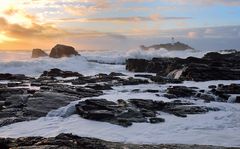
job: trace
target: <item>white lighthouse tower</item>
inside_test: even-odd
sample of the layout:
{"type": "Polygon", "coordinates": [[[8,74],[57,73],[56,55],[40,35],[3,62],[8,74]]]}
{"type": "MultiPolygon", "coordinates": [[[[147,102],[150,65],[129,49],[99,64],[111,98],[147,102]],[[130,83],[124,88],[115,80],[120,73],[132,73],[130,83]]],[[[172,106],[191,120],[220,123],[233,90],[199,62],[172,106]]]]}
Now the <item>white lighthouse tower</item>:
{"type": "Polygon", "coordinates": [[[171,38],[172,42],[172,44],[173,46],[175,42],[175,38],[173,37],[171,38]]]}

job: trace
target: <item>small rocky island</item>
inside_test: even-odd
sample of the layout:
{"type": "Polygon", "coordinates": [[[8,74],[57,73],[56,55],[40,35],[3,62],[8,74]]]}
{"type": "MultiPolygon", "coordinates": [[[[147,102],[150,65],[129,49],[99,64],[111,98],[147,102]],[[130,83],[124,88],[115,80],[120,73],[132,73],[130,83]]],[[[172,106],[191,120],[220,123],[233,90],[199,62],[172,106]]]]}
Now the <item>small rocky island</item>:
{"type": "Polygon", "coordinates": [[[80,54],[76,51],[74,47],[60,44],[58,44],[54,46],[51,51],[49,55],[47,53],[40,49],[33,49],[32,52],[32,58],[37,58],[44,57],[48,56],[52,58],[60,58],[64,57],[79,56],[80,54]]]}
{"type": "Polygon", "coordinates": [[[157,50],[161,49],[165,49],[171,51],[178,51],[189,50],[193,50],[195,49],[190,46],[186,44],[179,42],[175,42],[175,43],[159,44],[154,45],[150,46],[147,46],[147,47],[143,45],[139,46],[142,48],[140,49],[146,50],[153,49],[157,50]]]}

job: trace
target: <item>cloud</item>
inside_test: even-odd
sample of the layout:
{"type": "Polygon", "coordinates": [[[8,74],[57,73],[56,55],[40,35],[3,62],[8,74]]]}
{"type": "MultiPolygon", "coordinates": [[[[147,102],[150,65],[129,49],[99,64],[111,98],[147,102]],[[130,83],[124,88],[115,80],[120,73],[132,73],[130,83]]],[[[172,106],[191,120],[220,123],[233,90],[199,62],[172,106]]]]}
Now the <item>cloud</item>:
{"type": "Polygon", "coordinates": [[[187,37],[190,38],[197,38],[198,37],[198,33],[196,32],[191,31],[187,33],[187,37]]]}
{"type": "Polygon", "coordinates": [[[25,27],[18,24],[10,24],[6,19],[1,17],[0,20],[0,24],[1,28],[0,31],[4,31],[7,36],[16,38],[20,39],[27,38],[32,38],[34,37],[39,39],[42,38],[48,38],[57,37],[67,34],[64,31],[56,28],[51,24],[42,24],[32,23],[31,27],[25,27]]]}
{"type": "Polygon", "coordinates": [[[70,4],[69,3],[65,5],[64,10],[69,13],[73,15],[81,16],[85,16],[93,14],[99,12],[99,11],[103,11],[107,9],[110,9],[112,4],[107,0],[79,0],[81,1],[77,1],[79,2],[75,4],[74,5],[70,4]]]}
{"type": "Polygon", "coordinates": [[[238,0],[193,0],[195,1],[191,0],[161,0],[163,1],[175,3],[182,4],[191,4],[189,5],[193,4],[208,5],[214,5],[219,4],[229,6],[240,6],[240,1],[238,0]]]}
{"type": "Polygon", "coordinates": [[[159,15],[151,15],[147,17],[143,16],[139,16],[123,17],[119,17],[101,18],[69,18],[55,19],[51,21],[54,22],[104,22],[119,23],[123,23],[138,22],[142,22],[151,21],[156,22],[154,21],[171,20],[186,20],[193,19],[190,17],[162,17],[159,15]]]}

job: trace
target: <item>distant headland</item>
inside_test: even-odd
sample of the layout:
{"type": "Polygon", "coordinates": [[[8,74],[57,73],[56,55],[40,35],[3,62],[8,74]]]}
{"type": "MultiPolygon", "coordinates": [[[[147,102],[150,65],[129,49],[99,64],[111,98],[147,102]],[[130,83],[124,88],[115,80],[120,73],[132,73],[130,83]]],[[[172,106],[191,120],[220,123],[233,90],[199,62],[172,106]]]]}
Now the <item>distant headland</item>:
{"type": "Polygon", "coordinates": [[[142,48],[140,49],[146,50],[153,49],[158,50],[162,48],[163,48],[170,51],[175,51],[173,50],[179,51],[186,50],[190,49],[193,50],[195,49],[190,46],[186,44],[179,42],[175,42],[175,43],[159,44],[148,46],[147,47],[143,45],[139,46],[142,48]]]}

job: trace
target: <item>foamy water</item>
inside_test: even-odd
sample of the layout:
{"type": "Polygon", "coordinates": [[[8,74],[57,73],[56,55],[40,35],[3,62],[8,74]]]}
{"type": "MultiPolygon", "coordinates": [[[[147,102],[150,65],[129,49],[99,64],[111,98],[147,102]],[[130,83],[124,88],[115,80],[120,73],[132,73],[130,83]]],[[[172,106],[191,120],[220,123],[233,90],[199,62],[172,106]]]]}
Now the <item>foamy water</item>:
{"type": "Polygon", "coordinates": [[[146,51],[142,50],[117,51],[96,51],[94,52],[90,51],[86,51],[78,52],[83,56],[79,56],[68,58],[55,59],[46,57],[42,58],[34,59],[31,58],[31,52],[0,52],[0,72],[3,73],[24,74],[27,75],[36,76],[40,75],[43,71],[48,70],[52,68],[59,68],[64,70],[75,71],[79,72],[86,75],[92,75],[98,73],[106,73],[115,71],[116,72],[126,72],[125,67],[123,65],[128,58],[134,58],[151,59],[154,57],[178,57],[185,58],[189,56],[201,57],[207,52],[195,51],[169,51],[162,49],[160,50],[150,50],[146,51]],[[95,62],[106,63],[111,63],[116,65],[99,64],[95,62]],[[96,61],[92,63],[91,61],[96,61]]]}

